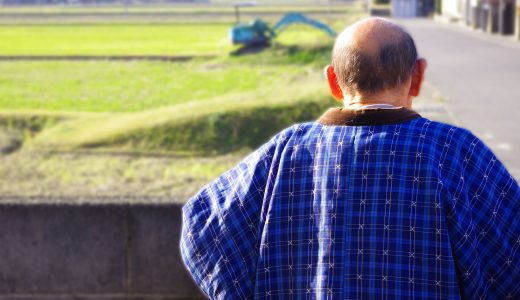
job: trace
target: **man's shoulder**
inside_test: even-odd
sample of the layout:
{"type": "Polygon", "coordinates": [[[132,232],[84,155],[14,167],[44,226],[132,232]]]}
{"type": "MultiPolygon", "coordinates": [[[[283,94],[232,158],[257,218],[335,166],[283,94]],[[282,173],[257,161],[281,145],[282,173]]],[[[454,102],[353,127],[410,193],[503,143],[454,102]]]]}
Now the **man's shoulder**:
{"type": "Polygon", "coordinates": [[[431,149],[436,149],[447,155],[451,155],[454,157],[467,154],[469,152],[474,152],[475,149],[479,149],[479,151],[492,152],[487,145],[469,129],[455,125],[423,118],[420,118],[416,120],[415,124],[410,124],[413,126],[414,136],[417,137],[419,142],[422,138],[426,141],[430,141],[431,149]]]}
{"type": "MultiPolygon", "coordinates": [[[[423,122],[430,128],[425,138],[430,140],[431,150],[441,156],[439,158],[445,167],[442,171],[449,172],[454,172],[459,175],[462,173],[474,173],[470,176],[475,176],[483,174],[489,166],[493,165],[502,166],[502,164],[488,145],[470,130],[462,127],[445,123],[424,119],[423,122]]],[[[507,174],[505,167],[499,172],[504,172],[506,178],[507,174]]]]}
{"type": "MultiPolygon", "coordinates": [[[[454,137],[461,138],[467,137],[476,138],[476,136],[468,129],[451,124],[432,120],[424,117],[420,117],[401,124],[396,124],[380,125],[384,127],[389,127],[398,126],[407,128],[414,131],[422,131],[426,134],[430,135],[450,135],[454,137]]],[[[318,122],[313,121],[311,122],[296,123],[282,130],[277,135],[287,136],[309,134],[321,132],[325,128],[334,128],[339,129],[343,127],[352,127],[350,126],[324,126],[318,122]]],[[[371,126],[363,126],[367,128],[371,126]]]]}
{"type": "MultiPolygon", "coordinates": [[[[418,138],[424,137],[428,140],[449,140],[454,143],[460,143],[464,146],[468,146],[476,143],[480,145],[485,145],[479,138],[468,129],[455,125],[432,120],[424,117],[420,117],[401,124],[383,125],[383,128],[388,127],[388,130],[395,130],[394,127],[399,126],[401,130],[409,131],[409,134],[418,138]]],[[[324,130],[333,130],[343,135],[346,133],[340,128],[351,126],[325,126],[315,121],[308,122],[296,123],[278,132],[272,139],[278,143],[284,143],[294,140],[307,139],[322,135],[324,130]]]]}
{"type": "Polygon", "coordinates": [[[461,139],[472,138],[477,138],[471,131],[463,127],[447,123],[432,120],[427,118],[421,117],[409,123],[409,126],[414,128],[414,130],[422,131],[424,135],[431,138],[448,137],[456,141],[461,139]]]}

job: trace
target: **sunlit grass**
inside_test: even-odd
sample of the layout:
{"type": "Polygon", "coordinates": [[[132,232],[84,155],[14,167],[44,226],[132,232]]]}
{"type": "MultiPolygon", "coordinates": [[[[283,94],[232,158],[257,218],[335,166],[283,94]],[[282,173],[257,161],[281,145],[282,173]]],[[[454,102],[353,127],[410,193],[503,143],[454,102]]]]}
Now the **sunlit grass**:
{"type": "Polygon", "coordinates": [[[93,61],[87,62],[0,62],[0,112],[0,116],[23,132],[32,127],[42,132],[25,145],[34,149],[75,149],[97,147],[122,147],[126,150],[136,149],[182,151],[188,150],[219,152],[246,146],[253,147],[264,141],[270,134],[296,120],[308,120],[315,117],[315,113],[327,104],[326,84],[321,73],[322,66],[330,61],[330,44],[319,47],[291,47],[277,45],[258,54],[240,57],[223,57],[210,60],[198,60],[180,63],[148,62],[144,61],[124,62],[93,61]],[[57,120],[58,116],[53,116],[48,113],[62,114],[65,120],[58,124],[44,121],[48,119],[57,120]],[[31,112],[43,120],[34,125],[30,117],[31,112]],[[248,130],[254,130],[253,135],[243,136],[248,130]],[[203,145],[213,145],[210,150],[203,145]],[[222,130],[221,125],[230,130],[222,130]],[[269,117],[276,112],[277,116],[269,117]],[[269,124],[261,125],[268,120],[269,124]]]}
{"type": "MultiPolygon", "coordinates": [[[[72,55],[112,56],[125,55],[157,55],[180,56],[225,55],[235,49],[230,43],[228,33],[229,29],[233,26],[233,22],[219,23],[206,23],[211,20],[202,15],[196,24],[58,24],[8,25],[0,27],[0,55],[45,55],[49,56],[72,55]]],[[[279,32],[275,41],[286,45],[309,45],[329,43],[334,40],[324,32],[306,25],[297,23],[290,26],[283,32],[279,32]]],[[[365,16],[360,12],[355,12],[330,20],[321,20],[329,25],[338,32],[344,28],[345,24],[349,24],[365,16]]],[[[277,20],[269,20],[272,26],[277,20]]],[[[247,19],[242,21],[247,22],[252,20],[247,19]]]]}
{"type": "Polygon", "coordinates": [[[257,146],[277,130],[293,121],[307,121],[311,119],[301,120],[302,114],[311,118],[318,117],[314,114],[317,108],[318,113],[332,103],[327,93],[325,83],[320,81],[317,73],[295,79],[299,82],[286,87],[280,84],[274,85],[268,90],[222,96],[199,102],[191,102],[142,112],[118,114],[94,114],[60,123],[39,134],[28,146],[34,149],[63,149],[70,150],[95,147],[122,147],[127,149],[170,150],[195,150],[206,153],[218,152],[243,146],[257,146]],[[249,133],[249,137],[233,134],[234,131],[247,133],[247,128],[255,131],[249,133]],[[230,129],[218,128],[218,123],[230,129]],[[269,125],[260,123],[270,119],[269,125]],[[214,148],[206,148],[210,144],[214,148]],[[195,131],[191,128],[200,128],[195,131]],[[274,113],[278,115],[269,116],[274,113]]]}
{"type": "Polygon", "coordinates": [[[134,197],[145,196],[167,196],[172,197],[170,201],[184,201],[204,185],[237,163],[247,152],[232,153],[210,158],[192,157],[98,154],[66,153],[49,155],[45,153],[23,151],[3,158],[0,167],[0,194],[5,198],[12,196],[126,196],[134,197]]]}
{"type": "Polygon", "coordinates": [[[9,25],[0,27],[0,55],[142,55],[206,55],[225,54],[233,48],[228,40],[228,29],[231,24],[94,24],[72,25],[55,25],[9,25]]]}
{"type": "MultiPolygon", "coordinates": [[[[226,39],[231,23],[207,24],[180,24],[12,25],[0,27],[0,55],[217,55],[213,60],[200,59],[181,63],[134,61],[32,61],[0,62],[0,126],[9,128],[9,138],[24,142],[22,149],[3,158],[0,167],[0,194],[24,196],[103,196],[117,195],[148,196],[152,195],[184,198],[193,194],[203,185],[233,165],[248,152],[264,142],[276,132],[294,122],[314,119],[325,107],[333,105],[321,72],[323,66],[329,62],[332,39],[319,30],[301,25],[292,26],[276,38],[272,48],[258,54],[240,57],[227,57],[233,48],[226,39]],[[201,153],[211,153],[212,157],[191,157],[201,153]]],[[[337,31],[362,16],[356,11],[329,22],[337,31]]],[[[272,10],[282,14],[293,9],[276,7],[272,10]]],[[[266,21],[276,22],[280,15],[270,15],[266,21]]],[[[207,15],[189,22],[207,22],[207,15]]],[[[316,6],[308,9],[324,11],[329,8],[316,6]]],[[[79,9],[65,12],[70,14],[86,12],[79,9]]],[[[219,18],[216,10],[210,18],[219,18]]],[[[128,12],[147,12],[140,9],[128,12]]],[[[48,9],[49,13],[62,13],[48,9]]],[[[115,12],[110,7],[105,12],[115,12]]]]}
{"type": "Polygon", "coordinates": [[[291,78],[302,71],[301,67],[287,65],[259,66],[214,60],[199,62],[172,63],[137,61],[124,63],[101,61],[75,62],[50,61],[28,62],[0,62],[0,109],[33,109],[55,111],[122,112],[139,111],[187,102],[194,102],[222,95],[265,89],[277,84],[288,84],[291,78]]]}

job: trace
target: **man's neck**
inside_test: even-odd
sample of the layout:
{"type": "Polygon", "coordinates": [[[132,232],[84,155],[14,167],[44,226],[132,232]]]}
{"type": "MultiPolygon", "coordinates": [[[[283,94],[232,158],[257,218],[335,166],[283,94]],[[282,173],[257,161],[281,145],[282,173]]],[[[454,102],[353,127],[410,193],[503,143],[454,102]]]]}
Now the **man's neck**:
{"type": "Polygon", "coordinates": [[[395,109],[402,108],[393,105],[387,104],[370,104],[366,105],[358,106],[352,107],[354,106],[348,106],[349,109],[395,109]]]}
{"type": "Polygon", "coordinates": [[[411,103],[406,96],[401,93],[397,92],[388,92],[384,93],[368,95],[357,94],[349,97],[345,97],[344,102],[344,106],[347,108],[351,108],[355,109],[370,105],[383,105],[381,104],[388,105],[395,107],[404,107],[411,108],[411,103]]]}

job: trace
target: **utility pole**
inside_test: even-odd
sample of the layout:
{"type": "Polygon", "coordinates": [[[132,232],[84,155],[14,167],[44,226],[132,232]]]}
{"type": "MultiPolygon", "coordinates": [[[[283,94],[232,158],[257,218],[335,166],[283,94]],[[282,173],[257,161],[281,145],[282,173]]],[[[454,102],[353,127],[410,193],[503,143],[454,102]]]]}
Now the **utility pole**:
{"type": "Polygon", "coordinates": [[[515,6],[516,11],[515,18],[515,35],[517,40],[520,40],[520,0],[517,0],[516,3],[516,8],[515,6]]]}
{"type": "Polygon", "coordinates": [[[256,4],[256,2],[242,2],[240,3],[235,3],[234,5],[235,13],[236,23],[238,24],[241,22],[240,17],[240,7],[253,6],[257,5],[256,4]]]}
{"type": "Polygon", "coordinates": [[[239,12],[240,4],[239,6],[238,4],[234,6],[235,10],[235,14],[236,22],[238,25],[240,22],[240,10],[239,12]]]}

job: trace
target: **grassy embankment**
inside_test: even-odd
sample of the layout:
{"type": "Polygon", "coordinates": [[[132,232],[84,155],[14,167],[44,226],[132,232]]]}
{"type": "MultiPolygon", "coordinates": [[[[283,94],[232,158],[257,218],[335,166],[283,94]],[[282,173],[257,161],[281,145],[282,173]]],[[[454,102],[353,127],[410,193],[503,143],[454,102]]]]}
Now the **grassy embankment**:
{"type": "Polygon", "coordinates": [[[6,88],[0,89],[1,122],[28,128],[36,132],[48,127],[27,144],[51,149],[71,150],[83,148],[127,146],[125,150],[203,150],[212,149],[218,152],[233,150],[244,146],[255,147],[276,131],[294,121],[310,119],[327,104],[328,98],[319,67],[305,63],[317,56],[324,65],[329,48],[299,50],[292,54],[293,48],[281,47],[253,57],[243,58],[217,58],[212,60],[168,64],[157,62],[135,62],[122,64],[115,62],[0,62],[0,81],[6,88]],[[68,121],[53,125],[64,118],[68,121]]]}
{"type": "MultiPolygon", "coordinates": [[[[0,138],[0,147],[7,140],[17,147],[24,143],[21,151],[3,158],[0,167],[0,194],[5,195],[122,195],[175,195],[182,198],[192,193],[204,183],[234,164],[249,151],[265,141],[278,130],[295,122],[314,119],[326,107],[332,104],[321,71],[323,66],[328,63],[331,41],[321,32],[298,26],[280,36],[273,47],[259,54],[242,57],[230,57],[226,55],[227,26],[210,24],[189,26],[189,30],[176,31],[181,25],[171,24],[164,27],[159,38],[146,40],[145,46],[132,54],[185,53],[185,48],[196,54],[217,54],[215,58],[173,63],[137,61],[127,62],[94,61],[82,62],[60,61],[0,61],[0,123],[5,132],[0,138]],[[100,151],[126,154],[114,156],[99,155],[100,151]],[[143,157],[143,153],[162,153],[157,157],[143,157]],[[200,158],[209,154],[218,154],[211,158],[200,158]],[[179,31],[189,39],[183,41],[179,31]]],[[[29,30],[25,50],[4,38],[18,39],[8,31],[0,30],[0,38],[6,47],[0,47],[5,55],[14,50],[28,54],[69,54],[106,55],[110,51],[107,44],[114,45],[112,55],[125,55],[135,50],[132,46],[139,44],[139,36],[144,37],[162,27],[158,25],[134,26],[115,25],[112,31],[102,25],[76,25],[87,31],[83,39],[77,38],[68,26],[47,26],[34,26],[44,31],[37,34],[28,26],[19,26],[17,30],[29,30]],[[59,35],[60,27],[70,40],[56,38],[56,44],[40,42],[59,35]],[[127,38],[121,32],[131,29],[137,32],[127,38]]],[[[344,26],[336,23],[336,30],[344,26]]]]}

